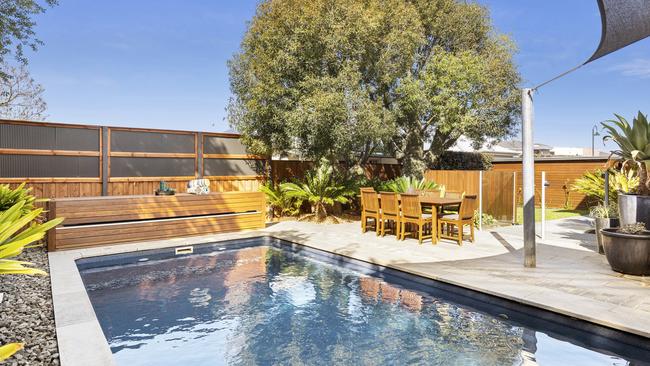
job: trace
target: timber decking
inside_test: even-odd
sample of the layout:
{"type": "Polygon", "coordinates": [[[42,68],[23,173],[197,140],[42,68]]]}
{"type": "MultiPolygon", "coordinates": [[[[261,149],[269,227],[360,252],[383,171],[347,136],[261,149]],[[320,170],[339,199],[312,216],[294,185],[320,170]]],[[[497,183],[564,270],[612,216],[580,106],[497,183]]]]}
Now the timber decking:
{"type": "Polygon", "coordinates": [[[94,246],[186,236],[211,234],[222,232],[261,228],[265,226],[266,207],[264,194],[260,192],[224,192],[205,195],[180,194],[172,196],[112,196],[54,199],[48,202],[49,218],[64,217],[63,225],[52,230],[48,235],[48,247],[50,251],[94,246]]]}

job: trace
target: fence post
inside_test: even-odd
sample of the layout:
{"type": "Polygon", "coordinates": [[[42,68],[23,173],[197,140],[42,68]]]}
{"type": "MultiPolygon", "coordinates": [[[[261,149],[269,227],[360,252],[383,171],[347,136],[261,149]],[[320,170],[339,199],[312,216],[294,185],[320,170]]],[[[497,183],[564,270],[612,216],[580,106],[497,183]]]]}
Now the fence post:
{"type": "Polygon", "coordinates": [[[545,198],[546,200],[546,186],[547,188],[546,179],[546,172],[542,170],[541,175],[541,182],[542,186],[541,197],[541,239],[543,240],[545,239],[546,227],[545,208],[546,210],[545,198]]]}
{"type": "Polygon", "coordinates": [[[483,170],[479,171],[479,218],[478,229],[482,231],[482,226],[483,206],[483,170]]]}
{"type": "Polygon", "coordinates": [[[109,158],[108,154],[110,141],[109,138],[109,130],[107,126],[102,126],[101,130],[102,136],[102,148],[101,155],[102,167],[102,196],[106,196],[108,195],[109,165],[109,158]]]}
{"type": "Polygon", "coordinates": [[[513,172],[513,187],[512,192],[513,196],[513,203],[512,207],[513,211],[513,216],[512,223],[514,226],[517,222],[517,179],[516,181],[517,171],[513,172]]]}
{"type": "Polygon", "coordinates": [[[203,140],[203,133],[198,131],[197,136],[197,174],[199,179],[203,178],[203,149],[204,151],[203,145],[204,141],[203,140]]]}

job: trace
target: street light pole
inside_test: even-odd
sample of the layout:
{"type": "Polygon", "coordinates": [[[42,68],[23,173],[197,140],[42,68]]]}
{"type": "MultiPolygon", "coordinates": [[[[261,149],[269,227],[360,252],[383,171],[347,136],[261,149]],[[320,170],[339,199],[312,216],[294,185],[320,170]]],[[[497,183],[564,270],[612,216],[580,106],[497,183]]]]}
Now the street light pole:
{"type": "Polygon", "coordinates": [[[598,126],[596,125],[594,125],[591,132],[592,136],[592,137],[591,156],[594,157],[595,155],[595,145],[594,140],[595,136],[600,136],[600,135],[598,131],[598,126]]]}

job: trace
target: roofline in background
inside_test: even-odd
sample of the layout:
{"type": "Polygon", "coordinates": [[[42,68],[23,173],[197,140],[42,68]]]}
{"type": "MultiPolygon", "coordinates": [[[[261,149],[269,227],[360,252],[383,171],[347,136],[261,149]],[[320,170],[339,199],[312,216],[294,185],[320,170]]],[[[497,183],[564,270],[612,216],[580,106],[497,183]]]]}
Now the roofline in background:
{"type": "MultiPolygon", "coordinates": [[[[609,161],[607,157],[576,156],[553,156],[551,157],[535,157],[534,160],[536,162],[551,162],[574,161],[581,161],[604,162],[609,161]]],[[[491,163],[522,163],[522,158],[494,158],[491,163]]]]}
{"type": "Polygon", "coordinates": [[[87,124],[65,123],[59,122],[37,121],[6,119],[0,119],[0,123],[10,124],[31,125],[37,125],[50,126],[74,128],[95,129],[100,129],[103,127],[107,127],[114,130],[130,130],[146,132],[175,133],[201,133],[205,135],[209,135],[227,137],[238,138],[242,135],[236,133],[222,132],[197,131],[189,130],[163,129],[119,126],[115,126],[100,124],[95,124],[91,125],[87,124]]]}

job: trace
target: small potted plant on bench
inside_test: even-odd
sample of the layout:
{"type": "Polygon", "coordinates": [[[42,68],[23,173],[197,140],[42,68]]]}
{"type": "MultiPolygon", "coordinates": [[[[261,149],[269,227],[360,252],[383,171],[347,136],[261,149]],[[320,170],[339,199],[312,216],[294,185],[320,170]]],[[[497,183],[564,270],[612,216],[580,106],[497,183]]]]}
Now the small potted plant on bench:
{"type": "Polygon", "coordinates": [[[160,181],[159,186],[159,188],[155,191],[155,195],[175,195],[175,190],[169,187],[167,183],[163,181],[160,181]]]}
{"type": "Polygon", "coordinates": [[[646,223],[635,223],[633,224],[624,225],[620,228],[608,228],[602,229],[603,241],[606,258],[614,271],[632,275],[650,275],[650,231],[646,229],[646,223]]]}

